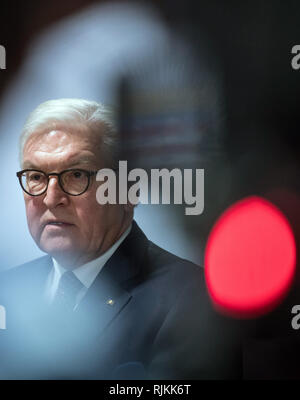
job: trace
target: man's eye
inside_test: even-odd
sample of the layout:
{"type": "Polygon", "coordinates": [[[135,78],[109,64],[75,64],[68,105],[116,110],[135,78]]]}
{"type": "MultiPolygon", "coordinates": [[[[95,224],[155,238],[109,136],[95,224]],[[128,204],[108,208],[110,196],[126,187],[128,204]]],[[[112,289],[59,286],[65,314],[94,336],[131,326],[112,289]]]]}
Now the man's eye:
{"type": "Polygon", "coordinates": [[[41,174],[33,174],[35,175],[32,175],[28,178],[32,181],[39,181],[41,178],[41,174]]]}
{"type": "Polygon", "coordinates": [[[80,171],[74,171],[73,176],[76,178],[81,178],[82,176],[82,172],[80,171]]]}

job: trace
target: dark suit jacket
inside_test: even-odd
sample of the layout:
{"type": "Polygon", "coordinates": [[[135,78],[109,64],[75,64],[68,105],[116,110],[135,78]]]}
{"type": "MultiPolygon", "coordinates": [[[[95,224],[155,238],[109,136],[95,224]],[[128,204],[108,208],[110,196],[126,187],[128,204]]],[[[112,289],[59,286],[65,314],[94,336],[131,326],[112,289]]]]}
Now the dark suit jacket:
{"type": "Polygon", "coordinates": [[[0,377],[22,379],[161,379],[196,379],[236,377],[236,359],[233,351],[234,337],[227,320],[214,312],[206,291],[202,268],[169,253],[149,241],[134,221],[132,231],[106,264],[75,311],[70,314],[46,305],[43,294],[52,263],[48,255],[3,273],[0,285],[0,303],[6,307],[6,330],[0,330],[0,377]]]}

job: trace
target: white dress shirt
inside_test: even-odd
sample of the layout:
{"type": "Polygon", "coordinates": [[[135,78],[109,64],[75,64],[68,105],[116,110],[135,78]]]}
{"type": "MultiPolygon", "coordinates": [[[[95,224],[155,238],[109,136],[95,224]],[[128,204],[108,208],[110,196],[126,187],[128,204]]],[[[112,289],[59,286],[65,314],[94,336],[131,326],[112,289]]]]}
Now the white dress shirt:
{"type": "MultiPolygon", "coordinates": [[[[106,263],[121,244],[129,234],[133,225],[130,226],[122,235],[108,250],[99,257],[77,268],[72,271],[79,280],[83,285],[83,287],[77,296],[76,303],[76,308],[82,299],[106,263]]],[[[52,259],[53,263],[53,267],[50,272],[47,282],[45,296],[46,294],[46,300],[51,304],[57,291],[60,279],[67,270],[60,265],[53,257],[52,259]]]]}

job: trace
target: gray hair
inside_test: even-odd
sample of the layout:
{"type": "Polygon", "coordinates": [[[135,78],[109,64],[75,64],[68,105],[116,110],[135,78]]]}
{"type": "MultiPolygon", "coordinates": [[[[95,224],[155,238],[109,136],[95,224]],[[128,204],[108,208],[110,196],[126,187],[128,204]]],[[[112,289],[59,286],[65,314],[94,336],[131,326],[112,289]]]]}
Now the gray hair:
{"type": "Polygon", "coordinates": [[[21,134],[20,138],[19,159],[22,166],[23,154],[25,144],[31,135],[48,127],[52,129],[56,129],[56,125],[63,124],[69,127],[75,127],[79,124],[83,124],[93,132],[99,135],[104,157],[109,164],[114,164],[118,146],[117,131],[114,112],[112,108],[96,102],[82,99],[68,98],[50,100],[42,103],[30,113],[26,121],[21,134]]]}

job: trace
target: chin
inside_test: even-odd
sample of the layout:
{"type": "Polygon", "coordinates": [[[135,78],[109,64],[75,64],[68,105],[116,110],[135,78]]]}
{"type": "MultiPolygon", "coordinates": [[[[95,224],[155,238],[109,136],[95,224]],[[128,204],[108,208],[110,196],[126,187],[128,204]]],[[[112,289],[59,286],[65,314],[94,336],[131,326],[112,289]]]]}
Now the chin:
{"type": "Polygon", "coordinates": [[[62,241],[50,241],[50,240],[46,242],[48,243],[41,243],[39,247],[44,252],[55,258],[65,258],[63,257],[70,258],[70,255],[74,257],[77,252],[78,254],[78,247],[77,247],[70,243],[62,241]]]}

